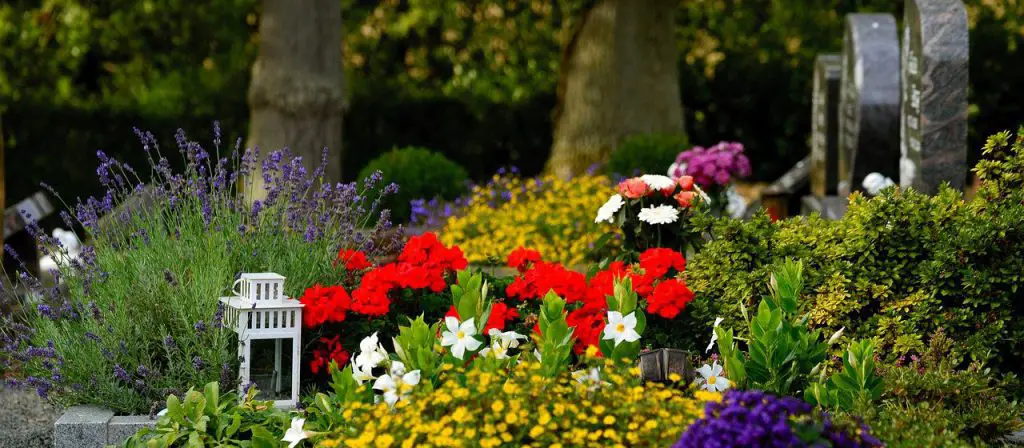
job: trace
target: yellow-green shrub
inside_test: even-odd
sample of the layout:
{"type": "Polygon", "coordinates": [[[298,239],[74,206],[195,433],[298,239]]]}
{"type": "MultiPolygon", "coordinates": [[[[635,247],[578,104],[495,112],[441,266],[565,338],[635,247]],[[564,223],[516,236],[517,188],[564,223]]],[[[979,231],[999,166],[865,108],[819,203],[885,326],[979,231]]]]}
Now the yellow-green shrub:
{"type": "Polygon", "coordinates": [[[608,383],[596,389],[578,382],[567,374],[553,380],[540,375],[540,364],[531,360],[517,366],[510,373],[473,370],[464,373],[451,370],[438,388],[432,391],[420,389],[408,400],[400,400],[393,411],[384,403],[373,405],[352,402],[343,413],[344,422],[335,426],[337,430],[320,441],[318,447],[414,446],[548,447],[561,446],[670,446],[689,425],[702,415],[705,401],[722,399],[719,394],[700,391],[694,392],[652,384],[642,385],[634,368],[626,370],[606,364],[608,383]]]}
{"type": "Polygon", "coordinates": [[[440,239],[447,245],[458,245],[471,263],[497,262],[503,264],[506,256],[513,250],[521,246],[538,250],[545,260],[571,266],[593,259],[593,246],[603,234],[613,229],[611,225],[594,223],[594,218],[598,209],[615,190],[608,177],[587,175],[565,180],[550,176],[534,179],[524,179],[517,176],[496,176],[487,185],[475,187],[468,206],[449,220],[440,232],[440,239]]]}

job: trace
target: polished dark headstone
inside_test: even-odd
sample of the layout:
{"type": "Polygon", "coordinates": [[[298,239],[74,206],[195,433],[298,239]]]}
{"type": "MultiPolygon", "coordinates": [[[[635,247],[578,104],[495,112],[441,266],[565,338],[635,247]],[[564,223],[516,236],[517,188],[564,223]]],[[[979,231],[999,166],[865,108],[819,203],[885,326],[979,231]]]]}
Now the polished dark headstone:
{"type": "Polygon", "coordinates": [[[812,129],[810,178],[812,194],[823,196],[836,194],[838,182],[838,120],[840,81],[842,63],[841,54],[822,54],[816,57],[813,79],[812,102],[812,129]]]}
{"type": "Polygon", "coordinates": [[[902,97],[900,184],[928,194],[935,194],[942,182],[948,182],[955,188],[963,190],[967,175],[968,55],[968,27],[965,6],[961,0],[906,0],[903,32],[902,97]]]}
{"type": "Polygon", "coordinates": [[[850,14],[846,17],[840,86],[839,149],[839,196],[846,196],[852,191],[860,190],[862,181],[867,174],[877,172],[894,179],[899,169],[900,64],[900,49],[895,18],[890,14],[850,14]]]}

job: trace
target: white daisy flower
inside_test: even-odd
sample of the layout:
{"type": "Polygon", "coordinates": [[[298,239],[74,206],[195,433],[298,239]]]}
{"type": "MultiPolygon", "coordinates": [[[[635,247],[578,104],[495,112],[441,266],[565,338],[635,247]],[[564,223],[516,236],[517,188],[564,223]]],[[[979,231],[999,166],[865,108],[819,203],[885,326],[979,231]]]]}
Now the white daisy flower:
{"type": "Polygon", "coordinates": [[[667,205],[661,205],[659,206],[652,206],[643,208],[637,215],[640,220],[649,224],[656,225],[673,223],[677,221],[679,214],[679,210],[675,207],[667,205]]]}
{"type": "Polygon", "coordinates": [[[647,184],[650,189],[659,191],[675,187],[675,181],[670,177],[662,175],[656,175],[646,174],[639,177],[643,182],[647,184]]]}
{"type": "Polygon", "coordinates": [[[399,361],[393,361],[391,371],[389,375],[383,375],[375,381],[373,388],[383,392],[384,400],[389,406],[393,406],[401,399],[409,395],[413,387],[419,383],[421,377],[419,369],[406,373],[404,364],[399,361]]]}
{"type": "Polygon", "coordinates": [[[618,194],[613,194],[606,203],[599,208],[597,215],[595,219],[595,223],[608,222],[612,222],[615,213],[619,211],[624,204],[623,198],[618,194]]]}

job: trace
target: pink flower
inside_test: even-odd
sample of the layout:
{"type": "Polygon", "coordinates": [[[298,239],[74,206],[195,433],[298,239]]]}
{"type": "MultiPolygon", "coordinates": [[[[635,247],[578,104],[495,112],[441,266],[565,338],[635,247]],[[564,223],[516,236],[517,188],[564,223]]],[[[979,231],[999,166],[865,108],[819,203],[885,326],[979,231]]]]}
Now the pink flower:
{"type": "Polygon", "coordinates": [[[674,196],[674,197],[681,208],[689,208],[693,203],[694,199],[697,193],[693,191],[681,191],[674,196]]]}
{"type": "Polygon", "coordinates": [[[649,189],[646,183],[639,178],[632,178],[622,181],[618,186],[619,193],[623,196],[629,199],[636,199],[644,196],[649,193],[649,189]]]}
{"type": "Polygon", "coordinates": [[[694,181],[693,176],[684,175],[678,178],[677,182],[682,191],[688,191],[693,189],[694,181]]]}

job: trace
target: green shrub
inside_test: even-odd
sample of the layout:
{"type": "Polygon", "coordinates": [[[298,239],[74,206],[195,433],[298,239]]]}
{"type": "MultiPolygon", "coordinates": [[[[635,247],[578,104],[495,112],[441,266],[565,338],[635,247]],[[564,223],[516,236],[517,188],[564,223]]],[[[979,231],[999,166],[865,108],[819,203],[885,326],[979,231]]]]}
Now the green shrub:
{"type": "Polygon", "coordinates": [[[943,327],[956,342],[958,351],[979,360],[989,360],[994,367],[1020,372],[1024,363],[1024,327],[1019,318],[1024,312],[1024,291],[1017,289],[1024,274],[1024,128],[1014,141],[1007,132],[992,137],[984,150],[991,161],[981,162],[976,170],[984,185],[970,203],[963,201],[960,192],[947,188],[930,197],[910,190],[889,189],[871,200],[855,194],[843,219],[830,222],[816,216],[792,218],[772,224],[763,214],[747,222],[711,218],[699,224],[714,237],[688,262],[687,283],[697,294],[696,302],[707,301],[706,314],[693,316],[699,322],[710,322],[719,314],[735,327],[740,318],[739,302],[752,309],[768,267],[786,258],[799,258],[805,265],[805,292],[801,305],[809,314],[809,322],[829,333],[845,326],[850,337],[877,339],[878,351],[891,360],[921,348],[923,337],[943,327]]]}
{"type": "Polygon", "coordinates": [[[611,154],[605,168],[606,172],[610,175],[632,176],[640,174],[665,174],[679,153],[690,148],[688,140],[685,135],[661,134],[640,134],[626,138],[611,154]]]}
{"type": "Polygon", "coordinates": [[[438,198],[446,200],[453,200],[467,191],[466,185],[468,178],[466,170],[438,153],[423,148],[409,147],[390,151],[371,161],[360,173],[360,178],[369,178],[376,171],[383,172],[384,185],[394,182],[400,186],[396,194],[389,197],[382,205],[391,210],[392,221],[399,223],[409,222],[411,210],[410,201],[419,198],[429,199],[438,198]]]}

